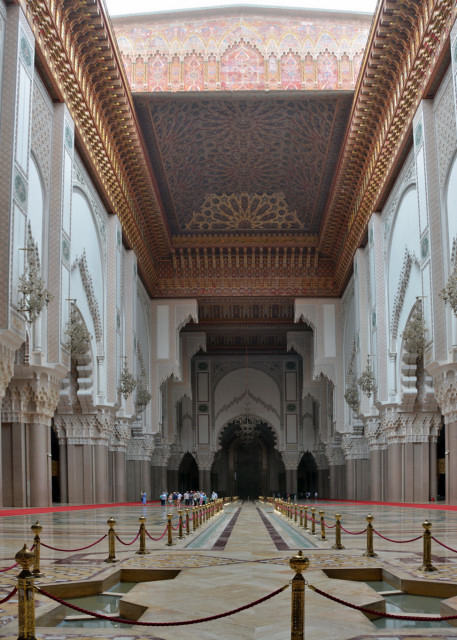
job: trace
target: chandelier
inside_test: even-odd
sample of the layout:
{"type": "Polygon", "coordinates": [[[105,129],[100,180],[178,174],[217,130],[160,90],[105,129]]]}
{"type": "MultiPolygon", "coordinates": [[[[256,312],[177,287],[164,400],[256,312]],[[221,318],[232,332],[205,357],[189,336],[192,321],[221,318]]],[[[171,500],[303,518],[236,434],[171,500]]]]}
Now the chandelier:
{"type": "Polygon", "coordinates": [[[246,364],[246,375],[245,392],[246,402],[245,413],[235,418],[233,422],[236,426],[235,436],[245,445],[251,444],[259,435],[259,431],[258,427],[261,422],[260,419],[250,413],[249,406],[248,375],[248,365],[247,346],[246,349],[246,356],[245,360],[246,364]]]}

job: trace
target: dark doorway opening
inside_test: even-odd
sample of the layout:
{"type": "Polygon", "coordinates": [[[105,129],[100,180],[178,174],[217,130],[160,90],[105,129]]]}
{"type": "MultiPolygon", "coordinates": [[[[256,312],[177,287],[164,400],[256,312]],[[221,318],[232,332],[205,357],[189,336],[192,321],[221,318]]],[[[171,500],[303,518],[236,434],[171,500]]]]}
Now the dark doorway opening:
{"type": "Polygon", "coordinates": [[[183,493],[187,490],[193,490],[195,491],[200,489],[199,484],[198,466],[192,454],[188,452],[183,457],[180,464],[178,474],[178,483],[180,492],[183,493]]]}
{"type": "Polygon", "coordinates": [[[304,498],[306,493],[309,492],[313,498],[316,491],[318,491],[318,473],[316,464],[313,455],[309,452],[305,452],[302,457],[297,472],[297,492],[299,498],[304,498]]]}

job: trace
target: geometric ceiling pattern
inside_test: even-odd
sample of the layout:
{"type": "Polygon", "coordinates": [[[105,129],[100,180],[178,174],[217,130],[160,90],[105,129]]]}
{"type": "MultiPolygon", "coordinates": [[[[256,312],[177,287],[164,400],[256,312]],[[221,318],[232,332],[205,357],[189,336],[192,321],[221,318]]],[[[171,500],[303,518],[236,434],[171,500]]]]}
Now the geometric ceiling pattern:
{"type": "Polygon", "coordinates": [[[300,92],[293,96],[278,91],[273,95],[262,92],[229,95],[219,92],[206,93],[202,96],[163,94],[158,98],[155,94],[136,94],[135,102],[171,232],[175,235],[202,232],[231,233],[236,231],[269,233],[294,230],[313,235],[318,234],[322,217],[347,126],[353,96],[352,92],[300,92]]]}

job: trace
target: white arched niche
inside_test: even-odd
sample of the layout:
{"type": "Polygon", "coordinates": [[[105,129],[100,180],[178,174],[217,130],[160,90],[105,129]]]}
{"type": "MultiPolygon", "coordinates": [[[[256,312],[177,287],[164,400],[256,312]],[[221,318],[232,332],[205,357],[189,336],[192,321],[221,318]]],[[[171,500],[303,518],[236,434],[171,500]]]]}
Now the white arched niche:
{"type": "Polygon", "coordinates": [[[98,310],[101,327],[103,328],[104,292],[104,276],[105,272],[102,245],[100,240],[98,228],[93,212],[87,199],[81,191],[74,189],[72,202],[71,237],[71,263],[72,267],[70,287],[71,291],[71,298],[76,299],[76,303],[84,318],[87,326],[94,339],[96,335],[93,313],[90,308],[89,297],[93,297],[98,310]],[[75,261],[80,258],[85,254],[87,269],[92,285],[92,292],[86,291],[82,281],[80,269],[75,265],[75,261]]]}

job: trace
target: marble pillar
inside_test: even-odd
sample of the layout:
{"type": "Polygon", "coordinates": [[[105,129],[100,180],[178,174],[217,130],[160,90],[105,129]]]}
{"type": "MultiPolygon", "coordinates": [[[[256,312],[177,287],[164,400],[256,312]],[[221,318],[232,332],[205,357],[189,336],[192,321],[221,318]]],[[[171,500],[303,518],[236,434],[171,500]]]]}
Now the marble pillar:
{"type": "Polygon", "coordinates": [[[387,453],[388,459],[388,470],[387,489],[388,491],[387,500],[391,502],[401,502],[403,495],[402,489],[403,485],[402,471],[403,445],[399,442],[393,442],[388,445],[387,453]]]}
{"type": "Polygon", "coordinates": [[[383,472],[384,452],[381,448],[371,448],[370,480],[371,485],[370,498],[373,501],[384,501],[384,476],[383,472]]]}
{"type": "Polygon", "coordinates": [[[29,464],[29,506],[35,507],[52,506],[51,478],[50,435],[50,427],[42,424],[32,424],[27,426],[28,436],[29,464]]]}

